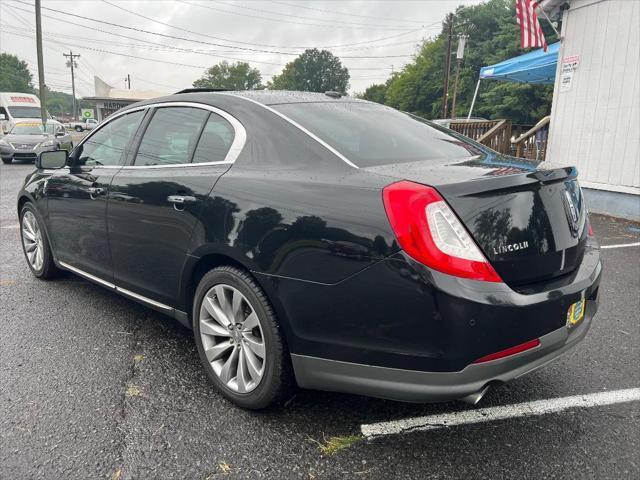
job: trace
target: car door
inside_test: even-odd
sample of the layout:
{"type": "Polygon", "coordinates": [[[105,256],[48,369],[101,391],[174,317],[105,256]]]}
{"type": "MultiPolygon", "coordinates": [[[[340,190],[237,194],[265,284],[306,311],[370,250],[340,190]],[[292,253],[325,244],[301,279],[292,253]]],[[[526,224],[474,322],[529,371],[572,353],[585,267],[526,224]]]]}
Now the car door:
{"type": "Polygon", "coordinates": [[[230,167],[229,153],[236,139],[235,128],[230,121],[239,124],[224,112],[191,106],[162,106],[154,110],[130,162],[114,177],[109,194],[107,214],[112,256],[114,261],[115,282],[119,287],[170,307],[176,307],[179,294],[181,272],[185,263],[191,236],[204,202],[217,180],[230,167]]]}
{"type": "Polygon", "coordinates": [[[107,194],[112,178],[124,163],[127,150],[144,115],[144,109],[119,116],[95,131],[72,152],[68,167],[55,171],[46,183],[45,190],[48,211],[47,224],[56,258],[61,262],[112,283],[113,275],[113,267],[109,250],[106,217],[107,194]]]}

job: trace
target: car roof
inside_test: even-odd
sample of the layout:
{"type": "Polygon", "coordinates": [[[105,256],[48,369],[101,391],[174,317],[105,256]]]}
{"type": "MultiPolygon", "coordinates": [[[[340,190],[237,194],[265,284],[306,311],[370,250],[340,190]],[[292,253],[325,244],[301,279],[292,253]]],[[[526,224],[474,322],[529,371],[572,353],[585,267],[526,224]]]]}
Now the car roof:
{"type": "Polygon", "coordinates": [[[330,96],[324,93],[293,91],[273,90],[253,90],[251,91],[244,91],[222,92],[223,93],[232,94],[238,96],[245,97],[266,105],[319,102],[361,102],[365,103],[365,101],[345,95],[338,97],[335,95],[330,96]]]}
{"type": "Polygon", "coordinates": [[[271,90],[224,91],[199,91],[196,90],[183,93],[179,92],[170,96],[153,99],[142,103],[150,103],[172,101],[192,101],[215,104],[215,98],[219,99],[223,96],[227,98],[232,97],[243,97],[264,105],[270,105],[300,103],[335,102],[347,103],[351,102],[368,103],[370,102],[345,95],[339,97],[322,93],[293,91],[271,90]]]}

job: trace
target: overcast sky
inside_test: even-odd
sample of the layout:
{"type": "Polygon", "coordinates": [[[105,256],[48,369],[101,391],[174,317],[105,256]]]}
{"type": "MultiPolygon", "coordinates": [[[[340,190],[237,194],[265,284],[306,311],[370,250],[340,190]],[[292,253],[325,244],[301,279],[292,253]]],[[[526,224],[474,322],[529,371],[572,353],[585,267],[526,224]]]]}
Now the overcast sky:
{"type": "MultiPolygon", "coordinates": [[[[70,73],[61,54],[70,50],[82,56],[77,60],[76,87],[78,96],[94,95],[94,74],[114,87],[125,88],[125,76],[130,73],[132,89],[171,92],[191,86],[206,68],[222,60],[247,62],[262,72],[264,84],[307,47],[327,48],[339,57],[351,73],[350,92],[363,92],[370,84],[383,82],[392,71],[410,62],[419,42],[438,33],[444,16],[461,4],[477,4],[480,0],[353,1],[301,0],[242,1],[232,0],[43,0],[44,61],[47,85],[54,90],[71,91],[70,73]],[[161,36],[119,27],[115,24],[165,35],[161,36]],[[62,11],[86,18],[67,16],[62,11]],[[384,58],[350,58],[346,57],[388,57],[384,58]]],[[[28,62],[37,85],[34,0],[0,0],[0,51],[14,54],[28,62]]]]}

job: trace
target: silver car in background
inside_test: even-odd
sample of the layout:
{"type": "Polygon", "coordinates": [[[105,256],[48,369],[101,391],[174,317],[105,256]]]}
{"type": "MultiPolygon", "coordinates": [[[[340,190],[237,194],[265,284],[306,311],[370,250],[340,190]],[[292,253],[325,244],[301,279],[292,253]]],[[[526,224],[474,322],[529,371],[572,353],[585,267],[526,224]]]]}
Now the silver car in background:
{"type": "Polygon", "coordinates": [[[73,145],[71,136],[60,122],[49,120],[44,129],[41,121],[33,120],[17,122],[12,128],[7,135],[0,138],[0,156],[3,163],[10,164],[14,160],[20,160],[35,161],[39,154],[45,151],[49,151],[62,149],[71,150],[73,145]]]}

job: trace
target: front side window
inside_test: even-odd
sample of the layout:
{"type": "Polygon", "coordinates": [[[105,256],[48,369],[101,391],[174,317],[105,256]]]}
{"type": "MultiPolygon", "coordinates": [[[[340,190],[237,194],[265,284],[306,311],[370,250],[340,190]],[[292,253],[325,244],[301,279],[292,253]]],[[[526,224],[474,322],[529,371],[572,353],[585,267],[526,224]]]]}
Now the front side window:
{"type": "Polygon", "coordinates": [[[157,109],[146,130],[140,144],[134,164],[138,166],[151,166],[170,165],[190,163],[191,155],[195,148],[203,124],[209,113],[202,109],[186,107],[164,107],[157,109]]]}
{"type": "Polygon", "coordinates": [[[235,137],[235,133],[231,124],[226,120],[215,113],[211,113],[204,128],[193,157],[193,163],[197,163],[220,162],[224,161],[235,137]]]}
{"type": "Polygon", "coordinates": [[[124,115],[108,123],[91,135],[83,145],[77,163],[78,165],[107,166],[123,165],[125,156],[125,150],[144,115],[144,111],[140,110],[129,114],[124,115]]]}
{"type": "Polygon", "coordinates": [[[306,128],[358,166],[363,167],[427,160],[460,160],[482,153],[474,143],[464,141],[460,137],[444,132],[413,116],[378,104],[351,102],[324,102],[320,103],[298,103],[274,105],[272,107],[281,112],[306,128]]]}

